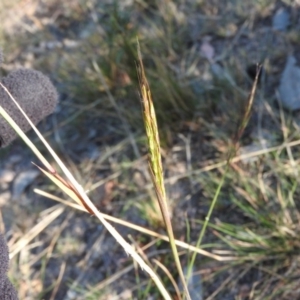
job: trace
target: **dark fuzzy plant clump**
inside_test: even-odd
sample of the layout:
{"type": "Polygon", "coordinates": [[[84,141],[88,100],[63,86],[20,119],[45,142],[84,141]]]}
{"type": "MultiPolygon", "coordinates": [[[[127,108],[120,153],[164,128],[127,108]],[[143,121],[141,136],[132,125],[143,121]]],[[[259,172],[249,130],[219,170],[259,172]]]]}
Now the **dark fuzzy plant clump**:
{"type": "MultiPolygon", "coordinates": [[[[57,104],[58,99],[58,95],[55,88],[52,84],[48,77],[37,71],[26,69],[20,69],[11,72],[8,76],[0,80],[19,104],[31,120],[35,125],[47,116],[53,112],[57,104]]],[[[18,300],[17,292],[7,277],[9,262],[8,248],[4,238],[0,233],[0,300],[18,300]]],[[[18,108],[4,89],[0,86],[0,104],[19,126],[25,132],[31,129],[31,127],[28,122],[18,108]]],[[[17,135],[4,118],[0,115],[0,131],[1,147],[7,146],[10,143],[17,137],[17,135]]],[[[0,50],[0,64],[1,64],[3,57],[0,50]]]]}
{"type": "MultiPolygon", "coordinates": [[[[56,90],[49,79],[40,72],[27,69],[20,69],[11,72],[8,76],[2,79],[2,83],[8,90],[16,100],[34,124],[38,124],[40,121],[53,112],[57,104],[57,100],[58,98],[56,90]]],[[[3,88],[0,88],[0,104],[21,128],[25,132],[32,128],[21,112],[3,88]]],[[[4,118],[0,116],[0,129],[1,145],[3,148],[16,138],[16,134],[4,118]]]]}
{"type": "Polygon", "coordinates": [[[0,234],[0,300],[17,300],[18,298],[17,294],[13,286],[8,279],[6,274],[7,274],[9,262],[8,248],[5,241],[4,237],[0,234]]]}

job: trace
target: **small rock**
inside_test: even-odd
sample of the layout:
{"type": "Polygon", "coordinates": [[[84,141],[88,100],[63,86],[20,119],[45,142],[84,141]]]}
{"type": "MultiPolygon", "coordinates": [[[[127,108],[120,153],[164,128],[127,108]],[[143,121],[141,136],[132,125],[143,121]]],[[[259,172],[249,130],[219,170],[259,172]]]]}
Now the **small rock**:
{"type": "MultiPolygon", "coordinates": [[[[200,274],[198,274],[194,273],[194,270],[192,268],[192,274],[189,279],[187,283],[187,286],[192,300],[196,299],[198,300],[202,300],[203,298],[203,293],[202,280],[200,274]]],[[[183,290],[182,284],[180,280],[178,286],[180,290],[183,290]]],[[[188,270],[186,266],[184,269],[184,275],[186,276],[188,270]]]]}
{"type": "Polygon", "coordinates": [[[294,111],[300,109],[300,69],[297,65],[296,57],[290,55],[287,60],[286,65],[281,77],[279,88],[279,92],[280,100],[284,108],[289,109],[287,110],[294,111]]]}
{"type": "Polygon", "coordinates": [[[290,16],[287,10],[283,8],[279,8],[273,17],[272,24],[273,29],[276,30],[281,31],[285,31],[289,25],[290,23],[290,16]]]}
{"type": "Polygon", "coordinates": [[[19,173],[13,183],[12,194],[12,199],[14,200],[18,200],[26,188],[28,186],[33,182],[40,173],[38,170],[29,170],[19,173]]]}
{"type": "Polygon", "coordinates": [[[251,144],[240,148],[239,150],[242,157],[241,161],[246,164],[253,163],[259,160],[260,156],[259,155],[255,156],[251,156],[252,153],[256,153],[264,149],[268,148],[268,146],[267,142],[265,143],[256,142],[251,144]],[[250,156],[247,156],[248,155],[250,156]]]}
{"type": "Polygon", "coordinates": [[[1,208],[8,203],[8,202],[11,198],[11,193],[8,191],[1,193],[0,196],[0,208],[1,208]]]}
{"type": "Polygon", "coordinates": [[[200,48],[200,52],[202,56],[208,60],[208,61],[213,62],[213,59],[215,55],[215,51],[214,47],[210,44],[212,38],[209,36],[207,36],[203,38],[203,40],[202,44],[200,48]]]}
{"type": "Polygon", "coordinates": [[[255,161],[259,160],[260,156],[256,155],[252,156],[251,154],[258,154],[256,153],[262,150],[267,149],[276,145],[276,135],[274,135],[271,131],[262,129],[262,130],[258,132],[254,132],[251,136],[252,136],[253,142],[250,144],[246,146],[241,147],[239,150],[239,154],[242,156],[241,161],[246,164],[255,162],[255,161]]]}
{"type": "Polygon", "coordinates": [[[69,39],[64,39],[63,41],[63,45],[67,48],[75,48],[79,46],[81,44],[78,41],[69,39]]]}
{"type": "Polygon", "coordinates": [[[226,81],[232,85],[235,85],[234,81],[232,77],[227,70],[223,68],[220,64],[216,63],[212,63],[214,64],[211,64],[211,71],[213,75],[214,75],[216,79],[222,81],[226,81]]]}
{"type": "Polygon", "coordinates": [[[0,183],[10,183],[13,179],[15,177],[15,173],[14,171],[5,169],[6,170],[1,170],[0,173],[0,183]]]}

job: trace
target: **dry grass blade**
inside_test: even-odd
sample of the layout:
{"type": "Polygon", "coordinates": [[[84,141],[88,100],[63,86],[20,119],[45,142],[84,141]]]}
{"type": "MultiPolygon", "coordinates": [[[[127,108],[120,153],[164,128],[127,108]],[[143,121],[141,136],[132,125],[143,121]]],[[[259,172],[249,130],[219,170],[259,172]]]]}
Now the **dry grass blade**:
{"type": "MultiPolygon", "coordinates": [[[[235,163],[248,159],[265,155],[274,152],[279,152],[288,147],[295,147],[300,145],[300,140],[294,140],[296,141],[289,142],[285,142],[280,145],[259,150],[236,156],[231,159],[231,163],[235,163]]],[[[219,162],[197,169],[178,175],[173,176],[166,179],[164,183],[170,183],[175,182],[180,179],[194,175],[199,175],[199,174],[215,170],[223,167],[227,165],[228,160],[224,160],[220,162],[219,162]]]]}
{"type": "Polygon", "coordinates": [[[67,206],[69,206],[78,210],[86,212],[86,209],[81,205],[65,200],[51,194],[44,191],[38,189],[34,189],[34,192],[45,197],[63,204],[67,206]]]}
{"type": "Polygon", "coordinates": [[[93,293],[98,290],[102,290],[106,287],[115,282],[119,279],[125,274],[126,274],[131,271],[134,267],[133,265],[129,265],[122,270],[115,273],[101,282],[95,286],[91,288],[91,290],[84,295],[84,299],[83,297],[81,297],[77,300],[84,300],[88,297],[92,296],[93,293]]]}
{"type": "Polygon", "coordinates": [[[152,99],[150,88],[145,73],[139,44],[137,40],[138,56],[138,74],[143,107],[143,116],[149,148],[149,161],[150,171],[160,208],[164,221],[169,238],[169,242],[171,247],[176,266],[184,288],[186,297],[191,300],[185,280],[177,250],[169,212],[169,209],[165,190],[163,172],[160,150],[160,143],[155,111],[152,99]]]}
{"type": "MultiPolygon", "coordinates": [[[[105,219],[120,225],[125,226],[132,229],[137,231],[162,240],[169,242],[169,238],[166,236],[153,231],[143,227],[111,216],[103,213],[101,213],[105,219]]],[[[233,256],[220,256],[215,254],[188,244],[179,240],[175,240],[176,245],[191,252],[195,252],[196,253],[213,259],[219,261],[234,261],[240,258],[233,256]]],[[[48,198],[58,202],[62,203],[71,207],[82,211],[86,211],[82,206],[65,200],[44,191],[38,189],[34,189],[34,192],[48,198]]]]}
{"type": "Polygon", "coordinates": [[[58,291],[60,285],[66,268],[66,262],[63,262],[60,269],[59,275],[57,279],[55,284],[55,288],[53,289],[52,296],[51,294],[50,300],[55,300],[56,295],[58,291]]]}
{"type": "Polygon", "coordinates": [[[94,215],[93,211],[85,204],[85,202],[72,184],[62,178],[59,174],[55,172],[54,174],[48,172],[35,164],[34,165],[42,172],[54,183],[64,192],[72,199],[85,209],[82,210],[89,212],[92,215],[94,215]]]}
{"type": "Polygon", "coordinates": [[[37,168],[42,172],[54,183],[63,191],[72,199],[76,202],[81,206],[82,206],[82,203],[79,198],[77,194],[68,186],[64,183],[64,181],[59,180],[56,176],[51,174],[45,170],[40,167],[36,165],[37,168]]]}
{"type": "Polygon", "coordinates": [[[176,292],[177,297],[178,297],[179,300],[180,298],[181,297],[179,288],[174,278],[170,272],[162,263],[155,259],[153,259],[154,263],[158,265],[164,272],[167,276],[171,282],[176,292]]]}
{"type": "Polygon", "coordinates": [[[43,218],[43,220],[36,225],[28,232],[15,244],[11,247],[10,248],[10,258],[12,258],[20,252],[25,246],[29,244],[32,239],[33,239],[41,232],[54,220],[63,212],[65,208],[61,205],[58,205],[55,209],[54,211],[53,211],[43,218]]]}
{"type": "Polygon", "coordinates": [[[7,89],[2,85],[5,90],[12,100],[17,106],[45,146],[57,163],[67,178],[67,180],[63,180],[52,167],[50,164],[14,121],[5,111],[0,105],[0,113],[12,127],[43,163],[51,174],[55,176],[55,178],[60,179],[63,184],[73,190],[73,192],[77,194],[81,202],[90,213],[96,216],[111,234],[123,248],[127,254],[131,255],[134,260],[148,273],[153,280],[160,291],[164,299],[172,300],[169,294],[157,275],[144,261],[136,252],[112,226],[106,221],[98,210],[91,201],[80,184],[76,181],[74,177],[55,152],[47,142],[42,135],[31,121],[15,99],[7,89]]]}
{"type": "Polygon", "coordinates": [[[259,77],[261,70],[261,65],[258,65],[257,68],[256,76],[249,95],[248,98],[247,104],[245,108],[244,114],[242,116],[241,123],[237,130],[236,135],[234,138],[234,152],[230,154],[230,161],[234,156],[235,154],[237,149],[237,145],[241,138],[249,121],[251,115],[251,111],[253,106],[254,98],[257,87],[259,77]]]}

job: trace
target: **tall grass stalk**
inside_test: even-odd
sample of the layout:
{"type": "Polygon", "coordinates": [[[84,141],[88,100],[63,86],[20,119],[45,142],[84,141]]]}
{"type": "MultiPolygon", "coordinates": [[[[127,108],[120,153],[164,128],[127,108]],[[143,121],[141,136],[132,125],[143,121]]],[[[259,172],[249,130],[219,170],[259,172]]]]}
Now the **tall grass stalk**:
{"type": "MultiPolygon", "coordinates": [[[[228,157],[226,162],[225,171],[222,176],[210,206],[209,210],[205,219],[198,239],[196,244],[196,248],[200,248],[206,230],[213,211],[219,196],[231,164],[232,160],[236,155],[238,149],[238,145],[240,138],[241,138],[250,118],[251,114],[251,110],[253,105],[255,93],[256,92],[258,80],[261,68],[261,66],[258,66],[256,76],[250,93],[248,99],[245,111],[239,127],[233,140],[233,145],[229,150],[228,157]]],[[[194,252],[191,257],[191,259],[189,263],[186,277],[188,282],[191,275],[193,266],[195,262],[196,256],[197,254],[194,252]]]]}
{"type": "Polygon", "coordinates": [[[191,300],[181,265],[177,249],[169,212],[169,206],[165,191],[163,171],[160,149],[160,141],[154,106],[149,85],[145,73],[142,58],[139,42],[137,40],[138,64],[137,68],[139,80],[140,89],[142,100],[143,112],[144,126],[145,126],[149,150],[149,166],[151,177],[153,182],[159,205],[165,225],[174,259],[184,290],[183,299],[186,297],[191,300]]]}

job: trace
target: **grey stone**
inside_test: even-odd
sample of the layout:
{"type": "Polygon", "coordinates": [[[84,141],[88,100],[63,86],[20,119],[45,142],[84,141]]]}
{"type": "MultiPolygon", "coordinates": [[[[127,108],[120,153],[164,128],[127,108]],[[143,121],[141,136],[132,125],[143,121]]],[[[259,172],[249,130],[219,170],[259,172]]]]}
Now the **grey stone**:
{"type": "Polygon", "coordinates": [[[296,57],[290,55],[287,60],[285,68],[282,74],[278,91],[279,91],[279,99],[282,103],[283,107],[291,111],[294,111],[300,109],[300,69],[297,65],[296,57]]]}
{"type": "Polygon", "coordinates": [[[272,22],[272,26],[274,30],[283,31],[285,31],[289,25],[290,23],[290,16],[287,10],[283,8],[279,8],[273,17],[272,22]]]}

